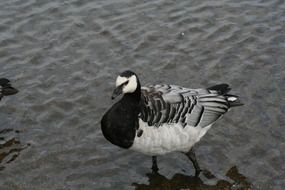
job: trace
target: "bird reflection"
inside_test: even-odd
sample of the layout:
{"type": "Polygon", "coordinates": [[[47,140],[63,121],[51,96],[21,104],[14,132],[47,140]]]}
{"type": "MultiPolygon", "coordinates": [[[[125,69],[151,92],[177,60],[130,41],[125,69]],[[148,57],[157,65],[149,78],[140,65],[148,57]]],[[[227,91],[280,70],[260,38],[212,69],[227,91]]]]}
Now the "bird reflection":
{"type": "MultiPolygon", "coordinates": [[[[27,146],[22,145],[17,135],[20,132],[17,130],[7,128],[5,129],[0,129],[0,171],[4,169],[6,164],[8,164],[16,159],[20,153],[20,151],[24,149],[27,146]]],[[[13,87],[8,79],[4,78],[0,78],[0,101],[4,96],[8,96],[13,95],[19,92],[16,88],[13,87]]]]}
{"type": "MultiPolygon", "coordinates": [[[[134,183],[135,189],[138,190],[251,190],[253,186],[249,183],[244,175],[240,174],[236,166],[234,166],[227,171],[226,175],[229,179],[228,181],[223,179],[217,179],[217,183],[214,185],[207,185],[201,177],[190,176],[183,174],[176,173],[171,179],[168,179],[164,176],[158,173],[150,173],[146,174],[149,180],[149,184],[140,184],[134,183]]],[[[204,171],[202,175],[206,178],[210,180],[216,178],[215,176],[208,171],[204,171]]]]}
{"type": "Polygon", "coordinates": [[[12,129],[3,129],[1,130],[0,131],[0,171],[4,169],[6,166],[8,164],[15,160],[19,155],[22,150],[26,148],[30,144],[24,145],[19,141],[18,135],[20,132],[20,131],[12,129]]]}

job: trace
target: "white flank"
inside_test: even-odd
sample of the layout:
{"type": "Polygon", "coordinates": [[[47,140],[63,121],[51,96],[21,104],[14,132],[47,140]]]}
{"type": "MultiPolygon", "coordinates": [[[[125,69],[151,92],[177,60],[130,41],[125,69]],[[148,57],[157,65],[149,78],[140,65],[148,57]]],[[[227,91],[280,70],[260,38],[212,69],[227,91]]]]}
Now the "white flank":
{"type": "Polygon", "coordinates": [[[206,132],[210,129],[211,125],[204,127],[203,128],[199,126],[195,127],[191,126],[185,126],[184,129],[180,123],[172,124],[164,124],[158,127],[152,126],[148,126],[148,124],[144,122],[140,119],[139,122],[139,127],[143,132],[141,136],[139,137],[136,135],[135,139],[131,149],[149,155],[159,155],[164,154],[175,151],[188,152],[194,144],[198,142],[200,138],[204,136],[206,132]]]}

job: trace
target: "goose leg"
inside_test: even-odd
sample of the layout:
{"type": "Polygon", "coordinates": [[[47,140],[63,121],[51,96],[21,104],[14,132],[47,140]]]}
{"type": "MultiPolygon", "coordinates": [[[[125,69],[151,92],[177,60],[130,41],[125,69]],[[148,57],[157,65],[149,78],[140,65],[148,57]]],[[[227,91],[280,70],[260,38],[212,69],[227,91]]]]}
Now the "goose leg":
{"type": "Polygon", "coordinates": [[[156,156],[152,156],[152,171],[155,173],[157,173],[159,169],[157,165],[157,157],[156,156]]]}
{"type": "Polygon", "coordinates": [[[201,170],[196,158],[194,150],[194,148],[191,148],[189,152],[186,153],[186,155],[191,161],[195,169],[195,175],[196,177],[199,176],[199,175],[202,170],[201,170]]]}

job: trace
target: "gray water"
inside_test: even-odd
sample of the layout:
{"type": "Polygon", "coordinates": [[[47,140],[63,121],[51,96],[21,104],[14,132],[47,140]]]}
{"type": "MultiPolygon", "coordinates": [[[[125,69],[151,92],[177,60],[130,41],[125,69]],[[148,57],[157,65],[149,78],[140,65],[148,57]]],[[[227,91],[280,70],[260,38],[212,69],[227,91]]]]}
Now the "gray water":
{"type": "Polygon", "coordinates": [[[133,0],[59,0],[55,1],[33,0],[0,0],[0,77],[7,77],[20,92],[14,96],[6,97],[0,102],[0,190],[48,190],[141,189],[203,189],[249,189],[280,190],[285,189],[285,122],[284,118],[285,108],[284,100],[285,84],[285,0],[195,0],[171,1],[155,0],[151,1],[133,0]],[[100,117],[114,103],[110,98],[117,74],[126,69],[132,69],[139,75],[142,84],[170,83],[193,88],[205,87],[224,82],[231,84],[232,92],[240,96],[245,105],[231,110],[226,116],[219,120],[196,146],[196,153],[201,167],[209,172],[198,178],[193,178],[193,167],[184,155],[176,153],[158,157],[159,174],[151,174],[151,157],[115,147],[103,138],[100,128],[100,117]]]}

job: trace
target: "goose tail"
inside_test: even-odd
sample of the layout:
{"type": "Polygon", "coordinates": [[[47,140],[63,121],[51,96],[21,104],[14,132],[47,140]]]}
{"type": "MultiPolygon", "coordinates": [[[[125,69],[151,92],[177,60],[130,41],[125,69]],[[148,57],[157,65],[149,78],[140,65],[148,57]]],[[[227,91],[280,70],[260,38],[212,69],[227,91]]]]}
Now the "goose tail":
{"type": "Polygon", "coordinates": [[[227,102],[228,102],[230,107],[233,107],[240,106],[244,105],[241,101],[237,95],[228,94],[228,93],[231,89],[228,84],[223,83],[225,84],[221,84],[213,86],[212,86],[208,88],[207,89],[211,91],[211,90],[213,91],[217,91],[219,95],[224,95],[222,96],[226,97],[227,102]]]}

